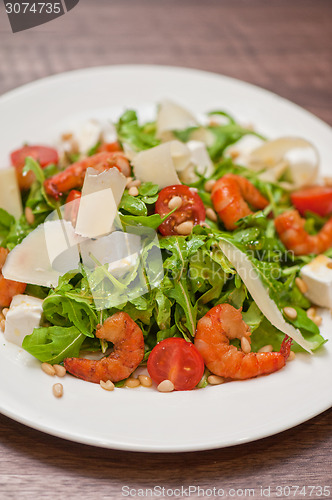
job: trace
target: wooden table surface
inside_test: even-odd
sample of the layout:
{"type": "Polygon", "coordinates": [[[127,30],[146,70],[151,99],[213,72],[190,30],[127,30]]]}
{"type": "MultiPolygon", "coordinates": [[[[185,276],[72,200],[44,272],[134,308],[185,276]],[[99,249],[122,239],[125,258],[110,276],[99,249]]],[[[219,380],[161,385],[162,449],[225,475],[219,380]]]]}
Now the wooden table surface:
{"type": "MultiPolygon", "coordinates": [[[[193,67],[231,76],[253,83],[273,91],[295,102],[332,125],[332,2],[328,0],[200,0],[81,0],[78,6],[65,16],[38,28],[12,35],[1,3],[0,12],[0,93],[43,76],[83,67],[113,64],[142,63],[193,67]]],[[[49,499],[54,498],[115,499],[122,498],[122,487],[127,485],[134,489],[155,487],[176,488],[194,486],[204,488],[222,488],[229,496],[262,498],[261,487],[268,498],[286,498],[287,490],[278,490],[277,486],[307,486],[307,491],[291,489],[291,498],[332,498],[332,475],[331,458],[332,438],[331,409],[310,421],[278,435],[253,443],[222,450],[183,454],[150,454],[128,453],[95,448],[64,441],[30,429],[0,415],[0,499],[49,499]],[[309,486],[330,486],[330,494],[314,490],[309,490],[309,486]],[[245,489],[255,488],[255,494],[245,489]]],[[[191,498],[198,498],[203,493],[190,490],[191,498]]],[[[217,493],[206,491],[210,498],[218,498],[217,493]]],[[[174,497],[181,492],[173,490],[174,497]]]]}

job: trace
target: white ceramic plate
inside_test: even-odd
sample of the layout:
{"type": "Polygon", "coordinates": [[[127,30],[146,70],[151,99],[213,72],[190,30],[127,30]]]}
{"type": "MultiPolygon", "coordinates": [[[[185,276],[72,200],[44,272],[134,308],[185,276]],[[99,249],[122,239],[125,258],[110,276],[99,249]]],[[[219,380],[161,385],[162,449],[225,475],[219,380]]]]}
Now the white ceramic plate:
{"type": "MultiPolygon", "coordinates": [[[[314,356],[298,355],[295,361],[273,375],[242,382],[234,382],[197,391],[162,394],[155,390],[140,388],[135,390],[125,389],[108,393],[97,386],[67,376],[63,381],[65,395],[59,400],[55,399],[51,390],[54,380],[41,372],[39,363],[15,346],[0,342],[0,411],[11,418],[44,432],[79,442],[115,449],[160,452],[202,450],[240,444],[275,434],[301,423],[332,406],[332,341],[314,356]]],[[[302,136],[313,142],[319,150],[323,172],[329,173],[331,158],[332,131],[330,127],[299,107],[269,92],[229,78],[194,70],[151,66],[120,66],[91,69],[69,73],[41,80],[9,93],[0,99],[0,166],[8,166],[8,153],[24,142],[52,143],[70,122],[78,122],[85,118],[113,117],[126,107],[137,107],[150,113],[154,104],[163,98],[170,98],[198,113],[218,108],[228,110],[244,123],[254,123],[259,130],[271,138],[286,135],[302,136]]],[[[327,311],[324,315],[322,334],[331,340],[332,322],[327,311]]]]}

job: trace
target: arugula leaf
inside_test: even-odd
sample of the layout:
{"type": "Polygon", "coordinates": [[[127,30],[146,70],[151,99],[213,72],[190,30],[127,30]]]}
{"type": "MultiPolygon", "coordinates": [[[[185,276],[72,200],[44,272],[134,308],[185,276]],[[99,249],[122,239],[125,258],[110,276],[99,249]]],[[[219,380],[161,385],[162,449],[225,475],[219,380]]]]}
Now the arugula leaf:
{"type": "Polygon", "coordinates": [[[40,361],[52,364],[58,364],[68,357],[78,357],[81,345],[86,337],[74,326],[68,328],[56,326],[34,329],[33,333],[25,337],[21,346],[40,361]]]}
{"type": "Polygon", "coordinates": [[[137,151],[148,149],[158,145],[160,142],[156,137],[156,129],[154,124],[150,123],[140,126],[138,122],[138,118],[136,112],[133,110],[128,110],[123,113],[116,125],[117,132],[119,140],[127,144],[137,151]]]}
{"type": "Polygon", "coordinates": [[[120,203],[119,208],[127,212],[132,215],[139,216],[147,216],[147,209],[145,203],[140,198],[129,195],[128,192],[124,192],[120,203]]]}
{"type": "Polygon", "coordinates": [[[165,219],[169,216],[167,215],[163,220],[159,214],[148,215],[146,216],[141,215],[141,216],[126,215],[119,213],[120,220],[122,224],[125,231],[126,231],[128,227],[134,227],[138,225],[149,227],[156,230],[165,219]]]}
{"type": "Polygon", "coordinates": [[[191,299],[185,279],[181,279],[175,283],[173,287],[165,292],[168,297],[174,299],[181,307],[185,315],[186,320],[185,325],[192,337],[194,337],[196,328],[197,306],[192,304],[191,299]]]}
{"type": "Polygon", "coordinates": [[[69,326],[73,325],[82,333],[86,336],[93,337],[93,332],[95,329],[98,322],[96,313],[88,303],[82,298],[75,294],[69,295],[68,291],[67,294],[60,294],[54,293],[50,295],[44,300],[43,309],[45,318],[53,324],[59,326],[69,326]]]}
{"type": "MultiPolygon", "coordinates": [[[[27,157],[25,161],[25,165],[23,169],[23,175],[31,171],[35,174],[37,182],[39,183],[40,192],[41,196],[45,201],[50,210],[54,210],[57,206],[54,200],[51,199],[47,194],[44,188],[44,183],[46,178],[43,170],[40,166],[38,162],[31,157],[27,157]]],[[[34,193],[34,197],[36,198],[38,194],[34,193]]],[[[31,205],[31,198],[30,203],[31,205]]]]}
{"type": "Polygon", "coordinates": [[[34,227],[28,224],[24,215],[23,215],[17,220],[15,220],[5,238],[1,243],[2,246],[7,247],[11,251],[16,245],[20,244],[27,235],[32,231],[33,231],[34,227]]]}
{"type": "Polygon", "coordinates": [[[11,228],[14,224],[16,219],[5,210],[1,208],[0,209],[0,241],[1,241],[7,237],[9,233],[11,228]]]}

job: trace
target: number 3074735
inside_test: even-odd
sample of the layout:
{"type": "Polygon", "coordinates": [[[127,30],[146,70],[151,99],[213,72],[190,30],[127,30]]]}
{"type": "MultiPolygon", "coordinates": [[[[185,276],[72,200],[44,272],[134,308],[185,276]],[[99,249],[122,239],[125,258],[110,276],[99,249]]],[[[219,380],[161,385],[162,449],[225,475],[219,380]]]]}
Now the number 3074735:
{"type": "Polygon", "coordinates": [[[5,5],[7,14],[39,14],[43,13],[50,14],[61,14],[61,2],[56,2],[52,3],[48,2],[32,2],[34,3],[28,2],[7,2],[5,5]]]}

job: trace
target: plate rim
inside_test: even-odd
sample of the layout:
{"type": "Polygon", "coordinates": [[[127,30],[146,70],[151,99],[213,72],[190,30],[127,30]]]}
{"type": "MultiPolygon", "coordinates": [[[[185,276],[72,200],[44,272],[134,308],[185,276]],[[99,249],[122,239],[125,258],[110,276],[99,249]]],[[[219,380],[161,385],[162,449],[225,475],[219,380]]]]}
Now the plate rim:
{"type": "MultiPolygon", "coordinates": [[[[10,418],[36,430],[53,436],[87,445],[133,452],[174,453],[199,451],[230,447],[269,437],[298,426],[329,409],[332,405],[332,400],[314,411],[308,410],[306,414],[299,419],[294,416],[291,424],[276,426],[272,432],[267,430],[261,433],[256,433],[254,438],[250,436],[240,439],[236,442],[218,442],[207,444],[199,444],[171,446],[144,444],[120,442],[112,444],[105,440],[76,436],[65,431],[56,430],[47,425],[38,424],[32,420],[16,414],[9,409],[3,409],[0,401],[0,412],[10,418]]],[[[332,126],[301,106],[271,91],[248,82],[217,73],[186,67],[164,65],[138,64],[119,64],[107,66],[95,66],[68,71],[47,76],[28,83],[6,92],[0,96],[0,104],[23,94],[53,81],[62,80],[96,72],[117,70],[170,71],[204,76],[217,79],[221,79],[231,84],[235,84],[244,88],[250,88],[264,94],[268,97],[280,102],[281,101],[303,113],[309,118],[332,132],[332,126]]]]}

